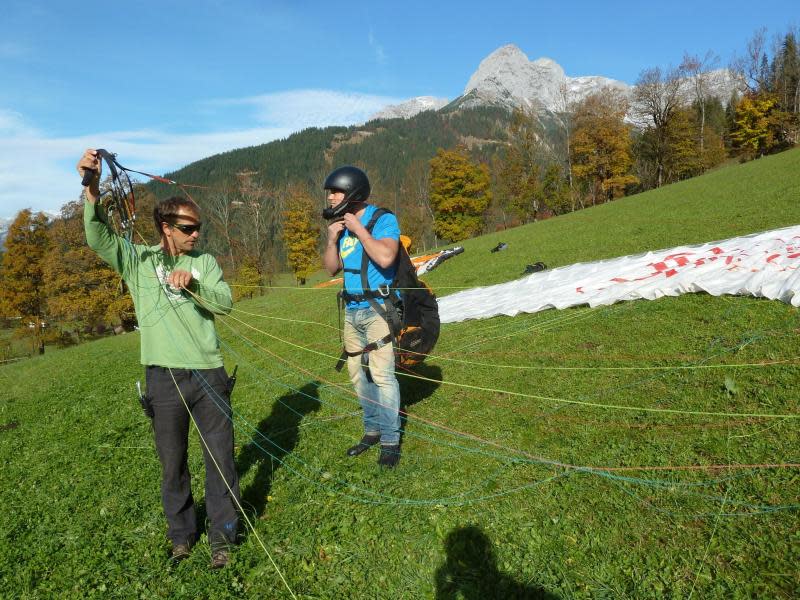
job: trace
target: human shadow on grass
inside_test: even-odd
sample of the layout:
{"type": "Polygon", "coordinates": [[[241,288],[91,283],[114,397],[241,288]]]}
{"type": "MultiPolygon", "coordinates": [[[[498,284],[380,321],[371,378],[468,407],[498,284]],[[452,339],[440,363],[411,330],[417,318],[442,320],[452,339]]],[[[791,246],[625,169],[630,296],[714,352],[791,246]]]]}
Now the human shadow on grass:
{"type": "Polygon", "coordinates": [[[281,466],[284,459],[293,452],[299,440],[300,425],[304,417],[320,409],[319,392],[319,382],[313,381],[308,383],[298,390],[278,398],[273,405],[270,414],[259,423],[248,444],[242,448],[237,458],[237,471],[241,479],[251,468],[257,465],[258,470],[252,482],[242,493],[242,503],[246,510],[250,508],[256,518],[262,515],[276,472],[281,466]]]}
{"type": "Polygon", "coordinates": [[[472,525],[453,529],[445,539],[446,562],[437,569],[435,576],[436,600],[454,600],[459,597],[468,600],[483,600],[495,598],[507,600],[557,600],[559,596],[554,595],[539,587],[525,584],[516,580],[508,574],[499,570],[491,541],[479,527],[472,525]]]}
{"type": "Polygon", "coordinates": [[[401,408],[407,408],[431,396],[441,384],[442,378],[442,372],[439,366],[422,363],[413,367],[407,368],[402,368],[398,367],[397,372],[401,395],[401,408]]]}

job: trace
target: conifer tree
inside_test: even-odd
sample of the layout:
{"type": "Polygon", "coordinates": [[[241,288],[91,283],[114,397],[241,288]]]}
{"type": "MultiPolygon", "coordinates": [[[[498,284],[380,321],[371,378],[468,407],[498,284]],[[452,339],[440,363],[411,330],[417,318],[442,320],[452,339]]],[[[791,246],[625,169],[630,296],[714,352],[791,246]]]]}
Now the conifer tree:
{"type": "Polygon", "coordinates": [[[461,147],[451,150],[438,149],[436,156],[430,162],[431,171],[430,184],[430,200],[435,216],[434,230],[437,236],[450,241],[456,241],[472,237],[480,233],[483,225],[483,215],[491,199],[489,171],[485,164],[474,164],[470,159],[465,148],[461,147]]]}

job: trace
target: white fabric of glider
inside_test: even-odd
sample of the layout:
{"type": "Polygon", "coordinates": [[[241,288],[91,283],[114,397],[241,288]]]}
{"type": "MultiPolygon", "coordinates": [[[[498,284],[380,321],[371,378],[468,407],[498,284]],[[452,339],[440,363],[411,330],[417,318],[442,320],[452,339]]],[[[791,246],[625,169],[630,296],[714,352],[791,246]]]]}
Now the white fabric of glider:
{"type": "Polygon", "coordinates": [[[712,295],[747,295],[779,300],[800,307],[800,225],[699,245],[680,247],[588,263],[581,263],[533,274],[511,282],[468,290],[439,299],[440,318],[443,323],[486,318],[498,315],[514,316],[520,313],[532,313],[551,308],[559,309],[586,304],[592,307],[628,300],[644,299],[648,300],[694,292],[706,292],[712,295]]]}

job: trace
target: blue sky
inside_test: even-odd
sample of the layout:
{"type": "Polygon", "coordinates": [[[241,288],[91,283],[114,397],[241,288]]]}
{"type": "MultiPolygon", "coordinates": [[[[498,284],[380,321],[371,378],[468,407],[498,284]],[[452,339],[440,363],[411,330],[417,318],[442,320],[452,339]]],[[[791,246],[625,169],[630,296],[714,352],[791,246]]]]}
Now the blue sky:
{"type": "Polygon", "coordinates": [[[121,2],[4,0],[0,39],[0,217],[10,217],[23,208],[53,211],[79,195],[80,185],[73,165],[86,147],[104,147],[119,154],[121,164],[159,174],[220,151],[267,142],[309,126],[360,123],[386,105],[420,95],[456,98],[482,59],[504,44],[515,43],[532,60],[546,55],[562,65],[568,76],[600,75],[633,83],[642,69],[679,63],[685,52],[701,55],[713,49],[724,67],[735,52],[741,54],[756,28],[766,27],[770,36],[800,25],[800,4],[795,0],[738,1],[606,2],[469,1],[343,2],[219,0],[121,2]]]}

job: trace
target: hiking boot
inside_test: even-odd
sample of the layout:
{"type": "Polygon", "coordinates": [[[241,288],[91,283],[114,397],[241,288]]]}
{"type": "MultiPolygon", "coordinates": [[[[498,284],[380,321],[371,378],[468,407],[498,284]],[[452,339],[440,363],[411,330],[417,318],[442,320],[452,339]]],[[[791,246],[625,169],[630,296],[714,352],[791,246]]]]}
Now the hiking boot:
{"type": "Polygon", "coordinates": [[[173,565],[181,562],[189,557],[191,549],[190,544],[186,543],[175,543],[172,547],[170,561],[173,565]]]}
{"type": "Polygon", "coordinates": [[[360,455],[371,447],[379,443],[380,439],[380,435],[364,435],[360,441],[355,445],[347,449],[347,456],[354,457],[360,455]]]}
{"type": "Polygon", "coordinates": [[[212,569],[217,569],[224,568],[228,563],[230,559],[229,550],[228,546],[221,546],[216,548],[212,548],[212,551],[210,567],[212,569]]]}
{"type": "Polygon", "coordinates": [[[394,445],[381,445],[380,455],[378,459],[378,464],[383,467],[394,468],[400,460],[400,447],[398,443],[394,445]]]}

